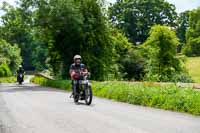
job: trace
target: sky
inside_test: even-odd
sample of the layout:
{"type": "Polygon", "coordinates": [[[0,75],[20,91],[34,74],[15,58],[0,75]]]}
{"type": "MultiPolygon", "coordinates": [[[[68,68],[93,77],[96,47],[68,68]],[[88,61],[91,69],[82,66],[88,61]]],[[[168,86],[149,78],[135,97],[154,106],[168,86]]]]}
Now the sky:
{"type": "MultiPolygon", "coordinates": [[[[177,9],[176,9],[178,13],[188,10],[194,9],[198,7],[200,7],[200,0],[167,0],[168,2],[173,4],[175,5],[177,9]]],[[[10,4],[12,5],[16,5],[15,2],[17,0],[0,0],[0,6],[1,6],[3,1],[5,1],[10,4]]],[[[106,0],[109,2],[113,3],[117,0],[106,0]]],[[[2,15],[2,13],[0,10],[0,15],[2,15]]]]}
{"type": "MultiPolygon", "coordinates": [[[[10,4],[12,5],[16,5],[15,2],[15,0],[0,0],[0,7],[1,7],[3,2],[5,1],[10,4]]],[[[0,9],[0,17],[3,13],[0,9]]]]}
{"type": "Polygon", "coordinates": [[[2,5],[3,1],[7,1],[6,2],[12,5],[15,5],[15,1],[17,0],[0,0],[0,5],[2,5]]]}

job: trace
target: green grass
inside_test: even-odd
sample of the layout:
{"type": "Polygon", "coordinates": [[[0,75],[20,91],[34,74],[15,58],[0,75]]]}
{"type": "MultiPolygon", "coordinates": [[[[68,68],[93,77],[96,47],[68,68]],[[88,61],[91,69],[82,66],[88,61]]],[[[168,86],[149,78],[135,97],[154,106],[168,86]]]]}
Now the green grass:
{"type": "Polygon", "coordinates": [[[38,76],[37,76],[33,78],[32,77],[31,82],[39,84],[43,86],[47,86],[57,88],[61,88],[59,89],[70,91],[71,89],[71,81],[63,80],[51,80],[38,76]]]}
{"type": "MultiPolygon", "coordinates": [[[[140,84],[134,84],[130,82],[121,82],[115,81],[101,82],[97,82],[93,81],[92,84],[93,92],[95,96],[116,100],[117,101],[124,102],[137,105],[147,106],[151,107],[180,112],[184,112],[196,115],[200,115],[200,91],[193,90],[189,88],[190,89],[182,89],[178,88],[174,85],[168,85],[160,86],[156,85],[140,84]]],[[[39,77],[35,77],[32,81],[39,84],[52,87],[61,88],[65,90],[71,91],[71,81],[57,80],[54,81],[45,79],[46,78],[39,77]]]]}
{"type": "Polygon", "coordinates": [[[16,82],[16,77],[0,77],[0,83],[11,83],[16,82]]]}
{"type": "Polygon", "coordinates": [[[194,81],[200,83],[200,57],[188,57],[187,59],[186,66],[189,72],[189,73],[194,81]]]}

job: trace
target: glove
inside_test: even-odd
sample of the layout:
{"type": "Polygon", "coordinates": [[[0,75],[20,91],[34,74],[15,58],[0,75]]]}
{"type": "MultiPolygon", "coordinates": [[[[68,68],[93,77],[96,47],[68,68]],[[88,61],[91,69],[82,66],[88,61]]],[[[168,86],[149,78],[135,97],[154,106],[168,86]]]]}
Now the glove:
{"type": "Polygon", "coordinates": [[[74,71],[72,71],[71,75],[71,79],[74,79],[72,80],[77,79],[79,78],[79,75],[74,71]]]}

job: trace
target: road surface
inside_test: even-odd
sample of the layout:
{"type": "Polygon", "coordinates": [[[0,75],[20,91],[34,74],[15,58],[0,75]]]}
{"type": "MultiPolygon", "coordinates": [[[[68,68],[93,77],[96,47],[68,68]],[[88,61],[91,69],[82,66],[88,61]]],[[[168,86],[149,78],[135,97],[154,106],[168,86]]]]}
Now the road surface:
{"type": "Polygon", "coordinates": [[[91,106],[87,106],[83,104],[77,105],[74,104],[72,99],[68,98],[70,94],[63,91],[49,88],[42,87],[35,85],[27,83],[21,86],[14,84],[4,84],[0,85],[0,133],[200,133],[200,117],[184,114],[138,106],[131,105],[123,103],[115,102],[106,99],[94,98],[93,102],[91,106]]]}

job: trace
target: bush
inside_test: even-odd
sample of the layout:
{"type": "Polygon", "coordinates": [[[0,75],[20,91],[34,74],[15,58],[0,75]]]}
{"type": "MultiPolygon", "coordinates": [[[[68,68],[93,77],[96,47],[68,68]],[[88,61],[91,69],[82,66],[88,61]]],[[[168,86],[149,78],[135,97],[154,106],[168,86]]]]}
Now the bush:
{"type": "Polygon", "coordinates": [[[138,81],[143,79],[144,75],[144,71],[146,60],[144,57],[143,59],[142,50],[140,47],[136,47],[129,49],[129,50],[125,57],[120,61],[122,65],[123,66],[122,71],[124,74],[123,78],[126,80],[134,80],[138,81]]]}
{"type": "Polygon", "coordinates": [[[3,64],[1,65],[0,66],[0,77],[8,77],[12,75],[12,73],[8,66],[9,65],[3,64]]]}
{"type": "Polygon", "coordinates": [[[173,78],[172,79],[173,82],[177,82],[186,83],[193,83],[194,82],[191,77],[191,75],[190,77],[188,73],[181,73],[179,74],[174,74],[173,78]]]}
{"type": "Polygon", "coordinates": [[[200,56],[200,37],[193,39],[191,39],[187,42],[190,42],[186,45],[184,46],[186,47],[184,47],[182,52],[186,55],[190,57],[193,56],[200,56]]]}

